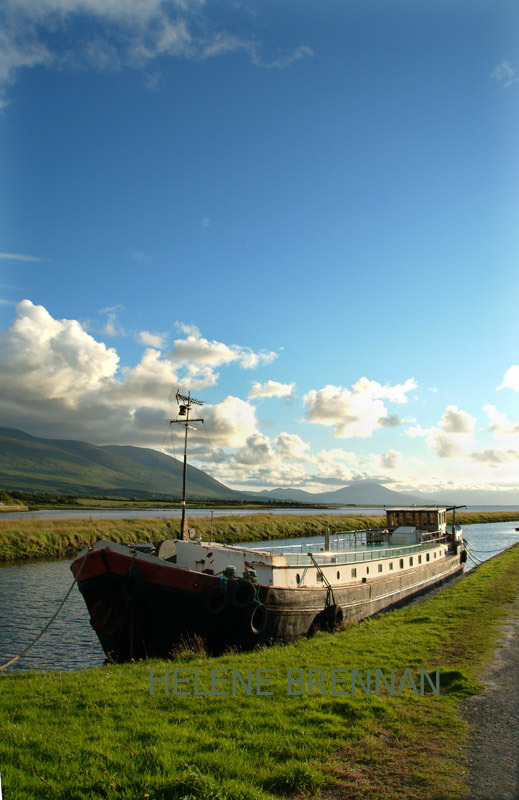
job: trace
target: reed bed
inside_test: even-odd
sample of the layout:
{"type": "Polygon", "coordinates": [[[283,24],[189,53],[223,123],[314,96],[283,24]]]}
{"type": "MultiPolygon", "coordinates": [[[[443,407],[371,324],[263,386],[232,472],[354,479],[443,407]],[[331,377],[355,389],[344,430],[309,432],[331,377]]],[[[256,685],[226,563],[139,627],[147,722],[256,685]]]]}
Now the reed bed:
{"type": "MultiPolygon", "coordinates": [[[[169,534],[165,519],[98,519],[94,517],[86,519],[42,519],[10,520],[0,519],[0,561],[35,558],[69,557],[99,540],[105,539],[124,544],[131,544],[164,540],[169,534]]],[[[213,535],[215,540],[230,544],[236,543],[323,535],[327,528],[331,533],[347,530],[361,530],[384,526],[385,518],[381,516],[330,515],[322,514],[279,515],[266,513],[241,516],[231,514],[223,517],[213,517],[213,535]]],[[[458,513],[455,520],[461,524],[468,524],[518,520],[519,512],[486,512],[482,513],[458,513]]],[[[188,523],[205,540],[209,539],[212,520],[208,517],[188,519],[188,523]]],[[[179,530],[179,520],[172,519],[171,524],[172,536],[179,530]]]]}

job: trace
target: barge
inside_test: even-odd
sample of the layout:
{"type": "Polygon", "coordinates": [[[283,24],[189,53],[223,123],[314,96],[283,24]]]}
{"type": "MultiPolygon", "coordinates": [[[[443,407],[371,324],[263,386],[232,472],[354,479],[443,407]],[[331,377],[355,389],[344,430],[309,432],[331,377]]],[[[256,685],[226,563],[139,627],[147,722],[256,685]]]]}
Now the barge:
{"type": "Polygon", "coordinates": [[[110,662],[170,656],[178,646],[202,639],[208,652],[220,653],[230,648],[252,648],[258,645],[293,641],[318,629],[333,630],[402,604],[461,573],[468,554],[459,525],[446,523],[447,508],[434,507],[386,509],[386,527],[375,531],[348,532],[317,538],[308,543],[229,545],[186,538],[130,547],[102,540],[77,555],[71,568],[90,613],[90,621],[110,662]]]}

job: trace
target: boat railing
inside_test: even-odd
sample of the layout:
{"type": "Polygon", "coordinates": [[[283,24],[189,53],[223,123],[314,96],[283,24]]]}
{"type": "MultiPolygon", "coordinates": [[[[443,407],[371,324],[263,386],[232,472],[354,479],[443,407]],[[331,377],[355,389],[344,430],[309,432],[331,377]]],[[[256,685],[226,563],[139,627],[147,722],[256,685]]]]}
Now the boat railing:
{"type": "MultiPolygon", "coordinates": [[[[276,555],[285,555],[287,565],[303,565],[309,562],[309,554],[310,552],[319,564],[339,564],[378,560],[385,558],[400,557],[433,549],[439,545],[448,543],[448,538],[444,536],[428,539],[417,544],[403,545],[392,545],[388,543],[368,545],[366,541],[352,541],[351,536],[352,532],[339,532],[348,534],[347,536],[335,535],[329,544],[329,548],[324,552],[324,539],[314,543],[304,543],[276,545],[264,545],[256,549],[276,555]],[[363,546],[372,547],[368,550],[348,550],[340,548],[345,545],[363,546]]],[[[368,533],[371,531],[363,531],[359,533],[368,533]]]]}

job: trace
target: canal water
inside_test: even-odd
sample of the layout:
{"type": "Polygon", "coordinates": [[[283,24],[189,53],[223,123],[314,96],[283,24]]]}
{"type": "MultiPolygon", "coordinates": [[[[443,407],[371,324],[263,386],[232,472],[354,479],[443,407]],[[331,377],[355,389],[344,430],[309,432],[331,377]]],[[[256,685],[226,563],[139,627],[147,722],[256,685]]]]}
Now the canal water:
{"type": "MultiPolygon", "coordinates": [[[[54,509],[25,512],[1,512],[0,520],[19,519],[89,519],[93,517],[97,519],[149,519],[153,518],[174,519],[181,519],[181,509],[156,508],[136,509],[98,509],[54,509]]],[[[367,516],[374,515],[385,515],[386,506],[354,507],[349,506],[326,508],[297,507],[283,508],[265,506],[257,509],[216,508],[211,512],[209,508],[199,509],[187,508],[187,517],[192,518],[210,517],[212,512],[215,517],[226,516],[245,516],[253,514],[300,515],[313,514],[367,516]]],[[[515,506],[466,506],[465,512],[478,512],[505,511],[517,512],[519,517],[519,508],[515,506]]]]}
{"type": "MultiPolygon", "coordinates": [[[[58,608],[71,585],[70,560],[36,561],[12,564],[0,563],[0,666],[21,652],[39,633],[58,608]]],[[[54,670],[74,670],[103,665],[104,654],[90,625],[87,611],[78,589],[74,587],[68,599],[55,620],[25,656],[5,671],[33,669],[45,671],[54,670]]],[[[476,560],[482,562],[519,541],[519,513],[517,521],[464,526],[464,535],[476,560]]],[[[466,569],[473,568],[474,562],[469,560],[466,569]]],[[[309,543],[310,539],[298,539],[302,543],[309,543]]]]}

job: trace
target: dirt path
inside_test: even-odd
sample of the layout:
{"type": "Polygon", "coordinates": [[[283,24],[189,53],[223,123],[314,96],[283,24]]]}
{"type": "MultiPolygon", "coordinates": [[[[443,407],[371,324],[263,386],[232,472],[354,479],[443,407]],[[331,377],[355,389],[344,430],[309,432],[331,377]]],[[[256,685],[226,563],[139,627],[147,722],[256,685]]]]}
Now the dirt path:
{"type": "Polygon", "coordinates": [[[468,780],[471,790],[464,800],[519,800],[519,595],[511,610],[510,617],[502,627],[502,638],[497,646],[493,660],[478,677],[486,686],[485,692],[464,702],[461,707],[461,716],[472,726],[472,734],[469,743],[469,769],[468,780]]]}

